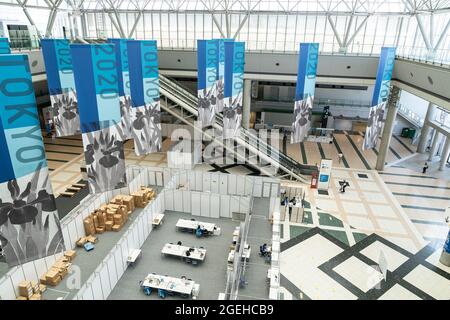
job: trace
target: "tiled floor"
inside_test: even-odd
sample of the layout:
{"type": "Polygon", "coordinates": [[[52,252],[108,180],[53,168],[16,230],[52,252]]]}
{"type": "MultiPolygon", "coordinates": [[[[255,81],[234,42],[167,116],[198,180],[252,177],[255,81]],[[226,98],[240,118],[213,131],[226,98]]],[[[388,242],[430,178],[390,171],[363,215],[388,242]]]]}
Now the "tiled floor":
{"type": "Polygon", "coordinates": [[[438,244],[444,242],[447,236],[448,228],[445,219],[448,214],[444,211],[450,206],[450,182],[445,180],[439,179],[403,168],[391,168],[381,173],[380,176],[400,205],[407,216],[426,241],[432,241],[438,244]]]}
{"type": "Polygon", "coordinates": [[[316,191],[307,188],[307,194],[306,199],[311,202],[312,206],[322,209],[348,224],[366,233],[370,233],[374,232],[382,236],[388,236],[395,243],[404,247],[411,252],[415,252],[422,247],[425,243],[422,237],[410,220],[400,205],[385,184],[376,171],[347,169],[334,168],[332,172],[330,187],[330,191],[328,196],[318,196],[316,191]],[[342,179],[343,176],[350,184],[344,195],[338,191],[338,181],[342,179]],[[361,178],[361,174],[367,176],[367,178],[361,178]],[[373,197],[369,196],[373,193],[378,196],[373,197]]]}
{"type": "MultiPolygon", "coordinates": [[[[300,163],[307,164],[318,164],[323,157],[333,160],[333,166],[357,169],[373,169],[375,167],[380,141],[375,149],[362,151],[362,145],[364,137],[362,132],[357,131],[334,131],[334,140],[332,144],[325,143],[305,142],[298,144],[293,144],[287,143],[286,148],[287,154],[292,158],[300,163]],[[338,152],[343,152],[343,161],[339,163],[338,152]]],[[[415,154],[416,146],[411,145],[411,139],[393,136],[387,156],[387,163],[394,164],[402,160],[407,159],[415,154]]],[[[279,147],[282,148],[282,143],[279,147]]]]}

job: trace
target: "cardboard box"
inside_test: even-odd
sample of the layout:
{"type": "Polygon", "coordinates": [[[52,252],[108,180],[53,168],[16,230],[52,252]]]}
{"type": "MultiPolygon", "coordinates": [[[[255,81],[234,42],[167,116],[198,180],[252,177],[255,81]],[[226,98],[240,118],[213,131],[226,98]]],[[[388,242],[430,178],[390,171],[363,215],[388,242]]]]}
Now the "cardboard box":
{"type": "Polygon", "coordinates": [[[49,285],[54,286],[58,285],[61,280],[61,276],[59,270],[55,268],[52,268],[47,272],[46,277],[46,284],[49,285]]]}
{"type": "Polygon", "coordinates": [[[107,221],[105,224],[105,229],[106,231],[110,231],[112,230],[113,222],[114,221],[107,221]]]}
{"type": "Polygon", "coordinates": [[[39,281],[41,285],[46,285],[46,274],[44,274],[40,276],[39,281]]]}
{"type": "Polygon", "coordinates": [[[120,225],[113,225],[112,227],[112,231],[116,231],[114,232],[120,231],[122,226],[120,225]]]}
{"type": "Polygon", "coordinates": [[[20,281],[18,288],[19,286],[19,294],[22,296],[26,297],[30,297],[33,293],[33,289],[32,285],[30,281],[22,281],[21,283],[20,281]]]}
{"type": "Polygon", "coordinates": [[[76,251],[74,250],[69,250],[64,252],[64,256],[68,259],[69,262],[72,262],[76,256],[76,251]]]}
{"type": "Polygon", "coordinates": [[[76,241],[76,246],[79,247],[83,247],[84,245],[87,241],[87,237],[82,237],[76,241]]]}
{"type": "Polygon", "coordinates": [[[86,236],[95,234],[95,229],[93,220],[91,216],[88,217],[83,220],[83,222],[86,236]]]}
{"type": "Polygon", "coordinates": [[[42,284],[40,284],[39,287],[39,289],[41,293],[45,292],[47,288],[46,285],[42,284]]]}
{"type": "Polygon", "coordinates": [[[36,294],[32,295],[29,299],[30,300],[42,300],[42,298],[41,294],[36,294]]]}
{"type": "Polygon", "coordinates": [[[96,236],[91,236],[87,237],[87,242],[90,242],[94,244],[97,243],[98,239],[96,236]]]}
{"type": "Polygon", "coordinates": [[[120,214],[116,214],[115,213],[114,218],[113,220],[115,225],[122,225],[123,221],[123,216],[120,214]]]}
{"type": "Polygon", "coordinates": [[[97,234],[101,234],[105,231],[105,227],[98,227],[97,229],[96,227],[96,232],[97,234]]]}
{"type": "Polygon", "coordinates": [[[33,290],[33,292],[34,294],[39,293],[40,293],[39,284],[39,283],[35,281],[31,281],[32,286],[33,290]]]}

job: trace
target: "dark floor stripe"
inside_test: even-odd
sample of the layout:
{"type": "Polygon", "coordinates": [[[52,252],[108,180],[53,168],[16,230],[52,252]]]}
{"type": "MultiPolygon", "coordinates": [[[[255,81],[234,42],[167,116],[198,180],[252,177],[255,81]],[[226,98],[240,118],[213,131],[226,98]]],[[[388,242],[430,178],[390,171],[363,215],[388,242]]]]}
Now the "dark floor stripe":
{"type": "Polygon", "coordinates": [[[322,159],[325,159],[326,157],[323,149],[321,145],[321,143],[317,143],[317,144],[319,151],[320,154],[322,159]]]}
{"type": "Polygon", "coordinates": [[[420,187],[437,189],[450,190],[450,187],[434,186],[429,185],[415,184],[406,183],[394,182],[385,182],[385,184],[398,185],[408,186],[415,187],[420,187]]]}
{"type": "Polygon", "coordinates": [[[403,208],[412,209],[422,210],[429,211],[445,212],[445,209],[436,208],[428,207],[419,206],[409,205],[401,205],[403,208]]]}
{"type": "Polygon", "coordinates": [[[48,152],[59,153],[64,154],[75,155],[79,155],[83,153],[81,152],[73,152],[59,151],[45,150],[47,154],[48,152]]]}
{"type": "Polygon", "coordinates": [[[44,144],[48,145],[63,146],[78,148],[83,148],[83,145],[79,146],[65,144],[57,143],[44,142],[44,144]]]}
{"type": "Polygon", "coordinates": [[[392,136],[406,149],[412,154],[416,153],[415,152],[398,137],[394,135],[392,136]]]}
{"type": "Polygon", "coordinates": [[[301,153],[303,161],[303,164],[307,164],[307,160],[306,151],[304,145],[304,144],[302,141],[300,144],[301,153]]]}
{"type": "Polygon", "coordinates": [[[450,200],[450,197],[435,196],[423,195],[407,193],[392,192],[393,195],[403,196],[410,197],[426,198],[429,199],[446,200],[450,200]]]}
{"type": "Polygon", "coordinates": [[[410,220],[414,223],[424,224],[433,225],[443,226],[447,226],[447,223],[443,222],[432,221],[422,220],[412,219],[410,220]]]}
{"type": "Polygon", "coordinates": [[[397,159],[402,159],[402,157],[392,148],[394,147],[389,146],[389,149],[394,155],[397,159]]]}
{"type": "Polygon", "coordinates": [[[342,151],[336,139],[335,138],[334,136],[333,138],[333,142],[335,146],[338,153],[342,153],[343,154],[342,161],[345,167],[348,168],[350,167],[347,161],[345,156],[342,151]]]}
{"type": "MultiPolygon", "coordinates": [[[[385,172],[378,172],[379,174],[384,175],[401,176],[417,178],[432,179],[437,179],[437,178],[429,176],[417,175],[401,174],[397,173],[385,172]]],[[[392,167],[394,167],[393,165],[392,167]]]]}
{"type": "Polygon", "coordinates": [[[66,140],[78,141],[82,141],[82,138],[78,138],[66,137],[55,137],[55,139],[66,140]]]}
{"type": "Polygon", "coordinates": [[[47,160],[52,161],[66,163],[70,161],[68,160],[56,159],[47,157],[47,160]]]}
{"type": "Polygon", "coordinates": [[[370,166],[366,160],[363,155],[359,150],[358,148],[349,135],[346,135],[347,138],[354,149],[363,163],[366,168],[366,169],[371,170],[371,168],[370,166]]]}

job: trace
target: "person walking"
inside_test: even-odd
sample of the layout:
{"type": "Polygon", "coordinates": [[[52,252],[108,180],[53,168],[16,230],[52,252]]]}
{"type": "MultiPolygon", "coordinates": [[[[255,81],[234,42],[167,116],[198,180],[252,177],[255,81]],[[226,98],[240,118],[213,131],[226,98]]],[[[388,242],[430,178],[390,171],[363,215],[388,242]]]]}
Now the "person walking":
{"type": "Polygon", "coordinates": [[[340,164],[343,158],[343,154],[340,152],[338,155],[338,163],[340,164]]]}
{"type": "Polygon", "coordinates": [[[428,168],[428,164],[426,161],[423,167],[423,174],[426,174],[426,172],[428,168]]]}

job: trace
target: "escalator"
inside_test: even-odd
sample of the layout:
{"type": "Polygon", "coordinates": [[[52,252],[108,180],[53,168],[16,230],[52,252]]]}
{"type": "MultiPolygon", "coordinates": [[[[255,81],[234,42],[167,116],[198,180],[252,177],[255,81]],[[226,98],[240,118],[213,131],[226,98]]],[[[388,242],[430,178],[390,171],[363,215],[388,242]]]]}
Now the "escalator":
{"type": "MultiPolygon", "coordinates": [[[[317,171],[317,167],[313,166],[300,164],[263,140],[248,130],[241,128],[238,135],[233,138],[237,146],[244,149],[245,153],[239,152],[238,148],[222,141],[219,137],[222,131],[223,125],[223,118],[222,114],[216,114],[214,126],[214,135],[203,131],[203,137],[209,139],[229,152],[234,153],[237,159],[246,163],[254,167],[262,173],[267,175],[296,180],[306,183],[310,183],[310,178],[305,176],[317,171]]],[[[175,81],[160,74],[161,107],[165,111],[198,131],[202,130],[193,126],[198,114],[198,97],[175,81]]]]}

